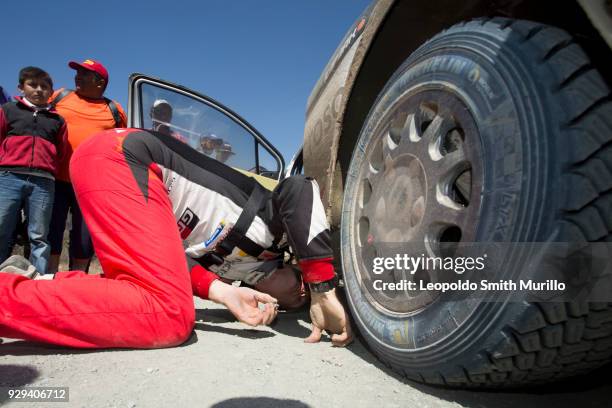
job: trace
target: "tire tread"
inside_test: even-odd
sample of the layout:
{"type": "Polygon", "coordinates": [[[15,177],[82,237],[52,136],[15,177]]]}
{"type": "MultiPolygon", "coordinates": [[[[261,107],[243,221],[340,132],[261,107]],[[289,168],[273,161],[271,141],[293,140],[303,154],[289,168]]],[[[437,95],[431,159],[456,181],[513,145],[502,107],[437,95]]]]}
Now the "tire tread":
{"type": "MultiPolygon", "coordinates": [[[[551,88],[551,92],[558,93],[563,100],[570,101],[564,108],[569,119],[562,130],[569,144],[578,148],[569,149],[564,182],[574,186],[572,195],[567,197],[558,225],[564,237],[572,241],[612,241],[612,131],[612,104],[608,88],[583,51],[566,32],[537,23],[503,18],[494,18],[465,23],[463,29],[472,25],[494,25],[500,30],[510,30],[521,35],[523,46],[536,44],[543,63],[554,65],[559,76],[558,83],[551,88]]],[[[451,385],[459,384],[464,387],[504,387],[528,384],[537,384],[581,374],[600,367],[612,357],[612,305],[575,301],[564,303],[527,304],[522,316],[502,331],[502,340],[494,347],[484,351],[490,363],[459,367],[447,373],[439,373],[435,380],[421,372],[423,382],[433,384],[444,382],[451,385]]]]}
{"type": "MultiPolygon", "coordinates": [[[[519,38],[516,47],[528,47],[528,53],[556,74],[546,78],[545,86],[558,103],[565,121],[558,124],[561,143],[572,147],[563,150],[561,184],[572,186],[572,191],[562,198],[558,216],[555,224],[564,240],[575,242],[601,241],[612,242],[612,100],[609,89],[582,49],[566,31],[539,23],[497,17],[478,19],[458,24],[429,39],[413,56],[441,37],[457,32],[487,29],[490,35],[506,38],[511,33],[519,38]]],[[[443,372],[409,371],[392,366],[401,375],[428,384],[481,388],[511,387],[529,384],[538,384],[581,374],[600,367],[612,358],[612,303],[588,303],[584,299],[570,302],[530,304],[525,301],[522,313],[502,328],[495,343],[483,346],[483,350],[465,360],[464,365],[452,366],[443,372]]]]}

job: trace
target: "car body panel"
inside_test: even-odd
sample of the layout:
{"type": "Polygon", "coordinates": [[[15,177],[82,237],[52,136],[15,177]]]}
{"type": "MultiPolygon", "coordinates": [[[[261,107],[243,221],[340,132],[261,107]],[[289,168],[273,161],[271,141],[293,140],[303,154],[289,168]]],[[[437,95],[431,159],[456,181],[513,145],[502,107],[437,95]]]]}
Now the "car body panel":
{"type": "Polygon", "coordinates": [[[359,17],[345,36],[343,41],[328,64],[309,99],[305,128],[305,142],[303,150],[304,164],[304,172],[316,179],[321,187],[321,193],[329,217],[330,205],[330,197],[334,188],[333,175],[335,170],[336,154],[342,129],[342,121],[350,89],[360,65],[367,51],[367,45],[371,43],[371,37],[375,35],[376,29],[393,2],[389,0],[381,0],[368,7],[363,15],[359,17]],[[364,25],[358,30],[360,24],[364,25]]]}
{"type": "Polygon", "coordinates": [[[500,16],[538,21],[564,29],[582,40],[586,38],[586,51],[604,76],[612,83],[610,64],[610,47],[612,43],[612,30],[611,7],[603,0],[591,0],[565,1],[555,4],[555,13],[550,13],[551,3],[531,0],[501,0],[497,1],[469,0],[459,2],[452,0],[418,0],[412,1],[378,0],[371,4],[348,32],[327,65],[311,94],[307,107],[303,152],[304,173],[315,178],[320,184],[322,197],[330,223],[334,227],[339,225],[344,181],[349,162],[364,120],[381,89],[399,65],[419,46],[437,33],[459,22],[479,17],[500,16]],[[347,39],[350,39],[362,18],[367,20],[357,40],[347,47],[347,39]]]}

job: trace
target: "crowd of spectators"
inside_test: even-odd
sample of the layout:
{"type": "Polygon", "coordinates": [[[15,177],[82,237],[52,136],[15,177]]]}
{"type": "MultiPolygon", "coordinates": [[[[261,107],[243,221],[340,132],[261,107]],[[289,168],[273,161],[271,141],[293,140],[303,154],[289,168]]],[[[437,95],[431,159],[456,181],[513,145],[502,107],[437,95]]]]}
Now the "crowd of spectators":
{"type": "Polygon", "coordinates": [[[0,189],[3,193],[0,199],[0,264],[11,254],[20,220],[24,219],[30,261],[41,274],[57,272],[69,212],[71,216],[71,225],[69,237],[69,269],[87,271],[94,251],[89,232],[81,214],[72,186],[68,169],[71,156],[77,147],[91,136],[103,130],[127,126],[126,114],[120,104],[104,96],[109,80],[108,71],[100,62],[88,59],[82,62],[70,61],[68,66],[75,71],[74,90],[65,88],[54,91],[52,79],[48,73],[37,67],[26,67],[19,71],[18,88],[21,95],[10,97],[4,88],[0,87],[0,189]]]}
{"type": "MultiPolygon", "coordinates": [[[[3,192],[0,202],[0,263],[7,259],[18,241],[27,249],[23,252],[40,274],[53,274],[57,272],[64,243],[65,230],[70,219],[68,250],[70,270],[88,271],[94,250],[89,231],[79,208],[69,175],[69,162],[75,149],[92,135],[107,129],[126,127],[127,118],[122,106],[104,95],[110,78],[107,69],[98,61],[88,59],[80,63],[71,60],[67,65],[75,71],[74,90],[66,88],[53,89],[53,81],[48,73],[37,67],[25,67],[19,72],[18,87],[21,94],[12,98],[0,85],[0,188],[3,192]]],[[[171,135],[184,142],[188,140],[179,132],[171,129],[173,109],[169,102],[158,98],[151,107],[152,130],[171,135]]],[[[200,136],[197,150],[225,163],[234,153],[231,145],[215,135],[200,136]]]]}

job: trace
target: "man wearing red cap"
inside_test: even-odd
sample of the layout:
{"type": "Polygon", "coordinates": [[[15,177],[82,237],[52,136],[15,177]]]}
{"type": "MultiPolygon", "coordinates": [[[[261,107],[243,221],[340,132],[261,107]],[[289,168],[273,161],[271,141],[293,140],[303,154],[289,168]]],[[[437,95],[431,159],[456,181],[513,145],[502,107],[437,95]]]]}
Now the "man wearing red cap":
{"type": "Polygon", "coordinates": [[[70,269],[87,271],[92,256],[94,252],[89,232],[79,209],[69,175],[68,167],[72,154],[82,142],[91,136],[101,131],[118,127],[125,127],[127,122],[125,113],[119,104],[103,96],[108,83],[109,77],[107,69],[100,63],[91,59],[87,59],[81,63],[73,61],[69,62],[69,67],[76,70],[74,91],[61,89],[53,94],[50,101],[67,123],[68,131],[69,152],[59,167],[55,189],[55,201],[49,235],[49,240],[51,244],[51,255],[49,261],[48,273],[55,273],[58,269],[68,211],[72,213],[72,228],[70,234],[70,269]]]}

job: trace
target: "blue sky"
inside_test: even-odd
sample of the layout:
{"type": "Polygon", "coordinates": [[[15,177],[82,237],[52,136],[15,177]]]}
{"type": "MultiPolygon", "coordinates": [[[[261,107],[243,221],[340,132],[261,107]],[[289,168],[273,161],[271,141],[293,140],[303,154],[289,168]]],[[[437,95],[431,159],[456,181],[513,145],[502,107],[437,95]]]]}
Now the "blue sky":
{"type": "Polygon", "coordinates": [[[73,87],[74,71],[66,67],[69,60],[97,59],[109,69],[110,80],[106,95],[127,106],[127,78],[131,72],[140,72],[180,84],[206,94],[230,107],[250,122],[279,149],[287,161],[300,144],[303,136],[306,101],[321,72],[345,33],[366,8],[370,0],[239,0],[111,1],[97,2],[67,0],[51,2],[35,0],[30,2],[4,1],[0,7],[5,29],[0,72],[0,84],[12,94],[16,94],[17,74],[20,68],[27,65],[40,66],[51,74],[57,87],[73,87]]]}

